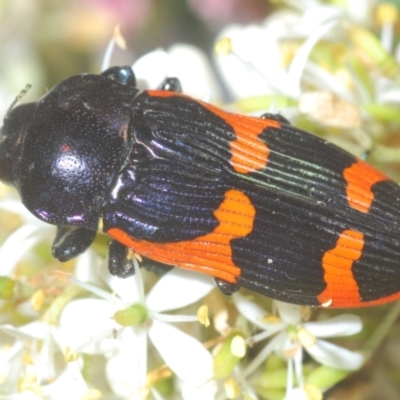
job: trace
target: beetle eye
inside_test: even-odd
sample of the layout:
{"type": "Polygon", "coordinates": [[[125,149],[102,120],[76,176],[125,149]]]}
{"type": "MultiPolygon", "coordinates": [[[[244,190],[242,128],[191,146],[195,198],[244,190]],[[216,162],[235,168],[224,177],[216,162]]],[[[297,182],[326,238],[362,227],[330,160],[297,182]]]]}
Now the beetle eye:
{"type": "Polygon", "coordinates": [[[4,120],[4,124],[0,132],[0,179],[4,184],[14,185],[13,176],[12,172],[20,159],[20,153],[27,129],[32,120],[36,105],[36,103],[28,103],[16,107],[9,112],[4,120]]]}
{"type": "Polygon", "coordinates": [[[0,179],[4,184],[8,185],[12,185],[11,176],[11,168],[12,158],[10,154],[4,154],[6,155],[1,154],[0,165],[0,179]]]}

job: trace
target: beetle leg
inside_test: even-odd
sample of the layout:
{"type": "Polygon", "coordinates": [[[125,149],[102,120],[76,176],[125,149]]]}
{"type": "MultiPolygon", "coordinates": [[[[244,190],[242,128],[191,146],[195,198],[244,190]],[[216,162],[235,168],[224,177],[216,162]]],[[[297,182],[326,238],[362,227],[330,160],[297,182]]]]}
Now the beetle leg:
{"type": "Polygon", "coordinates": [[[142,257],[142,263],[139,265],[149,271],[150,271],[159,276],[163,275],[172,269],[174,266],[155,261],[148,258],[142,257]]]}
{"type": "MultiPolygon", "coordinates": [[[[109,257],[108,262],[109,270],[111,274],[121,278],[126,278],[130,276],[134,275],[135,271],[131,262],[130,249],[117,241],[113,239],[109,242],[109,257]]],[[[173,268],[173,266],[167,265],[150,259],[145,257],[141,256],[142,260],[140,263],[140,267],[144,267],[145,269],[154,273],[157,275],[162,275],[164,274],[173,268]]]]}
{"type": "Polygon", "coordinates": [[[53,256],[62,262],[68,261],[82,253],[91,245],[96,235],[96,231],[81,227],[57,226],[57,231],[51,251],[53,256]]]}
{"type": "Polygon", "coordinates": [[[105,76],[110,79],[118,82],[124,85],[133,86],[131,87],[136,87],[136,78],[134,73],[130,66],[125,66],[123,67],[112,67],[104,71],[101,75],[105,76]]]}
{"type": "Polygon", "coordinates": [[[221,292],[225,295],[231,295],[240,289],[240,286],[232,283],[227,282],[223,280],[216,278],[215,277],[215,281],[217,286],[221,292]]]}
{"type": "Polygon", "coordinates": [[[132,262],[130,256],[129,258],[130,249],[117,241],[113,239],[109,242],[108,262],[109,272],[113,275],[122,278],[126,278],[135,274],[132,262]]]}
{"type": "Polygon", "coordinates": [[[165,80],[163,82],[159,87],[160,90],[170,91],[178,93],[182,93],[182,87],[181,83],[179,79],[174,77],[168,77],[170,78],[165,78],[165,80]]]}
{"type": "Polygon", "coordinates": [[[267,113],[269,112],[262,114],[261,117],[263,119],[268,119],[280,122],[287,124],[290,124],[290,121],[280,114],[276,113],[267,113]]]}

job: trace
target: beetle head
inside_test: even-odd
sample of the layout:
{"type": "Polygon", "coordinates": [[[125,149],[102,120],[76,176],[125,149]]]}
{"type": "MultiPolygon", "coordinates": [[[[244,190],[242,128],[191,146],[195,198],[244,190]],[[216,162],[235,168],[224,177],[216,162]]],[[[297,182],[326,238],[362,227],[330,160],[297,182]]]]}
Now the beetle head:
{"type": "Polygon", "coordinates": [[[132,147],[132,137],[129,129],[132,116],[132,102],[137,92],[131,80],[122,82],[115,78],[115,74],[106,72],[101,75],[79,75],[68,78],[57,85],[36,103],[18,106],[8,112],[1,130],[0,143],[0,179],[16,187],[24,204],[31,212],[44,221],[57,225],[84,226],[96,230],[102,204],[132,147]]]}
{"type": "Polygon", "coordinates": [[[19,105],[8,112],[4,120],[4,124],[1,128],[0,133],[0,180],[4,183],[11,185],[13,184],[12,172],[18,163],[20,156],[27,128],[33,116],[36,105],[36,103],[29,103],[27,104],[19,105]]]}

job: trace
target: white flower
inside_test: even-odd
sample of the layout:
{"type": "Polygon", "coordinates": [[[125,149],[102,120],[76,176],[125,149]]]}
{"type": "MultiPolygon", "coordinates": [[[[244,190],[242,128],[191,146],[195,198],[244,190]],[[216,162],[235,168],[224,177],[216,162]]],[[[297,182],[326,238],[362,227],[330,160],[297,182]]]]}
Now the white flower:
{"type": "Polygon", "coordinates": [[[10,235],[0,247],[0,257],[1,263],[0,274],[3,275],[11,276],[17,263],[27,254],[29,250],[55,232],[54,227],[41,221],[32,215],[18,199],[8,198],[0,201],[0,209],[4,210],[17,215],[23,219],[23,224],[10,235]]]}
{"type": "Polygon", "coordinates": [[[399,20],[396,6],[386,3],[379,4],[375,1],[349,1],[343,6],[329,5],[316,0],[285,0],[295,10],[285,9],[272,13],[262,24],[245,26],[233,25],[226,27],[219,35],[221,41],[216,44],[216,64],[234,100],[239,100],[243,105],[243,99],[260,96],[264,98],[261,109],[250,110],[259,114],[262,109],[268,111],[268,105],[274,112],[277,108],[289,118],[305,115],[327,126],[358,130],[353,133],[362,147],[358,152],[354,150],[355,145],[342,139],[330,138],[338,144],[360,155],[371,146],[371,141],[361,129],[363,120],[382,115],[382,120],[389,117],[382,110],[382,104],[400,103],[400,88],[395,57],[400,58],[400,46],[394,46],[394,25],[399,20]],[[363,27],[360,22],[367,26],[371,24],[370,18],[375,12],[381,28],[380,42],[368,29],[363,27]],[[324,39],[314,58],[310,58],[315,46],[324,39]],[[326,59],[323,54],[334,54],[341,53],[333,60],[326,59]],[[341,39],[343,44],[340,49],[336,47],[341,39]]]}
{"type": "Polygon", "coordinates": [[[206,101],[214,100],[219,97],[218,86],[207,57],[201,50],[194,46],[186,44],[175,44],[166,51],[162,49],[155,50],[143,56],[136,61],[132,68],[138,81],[139,87],[147,89],[156,89],[163,81],[166,77],[175,77],[179,79],[182,85],[183,92],[188,95],[206,101]]]}
{"type": "Polygon", "coordinates": [[[296,374],[298,382],[303,383],[302,368],[303,349],[321,364],[334,368],[346,370],[357,370],[362,366],[364,359],[361,355],[328,342],[322,339],[356,334],[362,330],[362,324],[360,318],[354,315],[345,314],[324,321],[312,322],[302,322],[301,306],[275,301],[279,316],[268,315],[262,308],[238,294],[234,294],[233,298],[240,313],[262,331],[247,340],[251,344],[273,337],[268,343],[249,364],[243,373],[244,377],[252,373],[273,351],[288,360],[288,391],[292,390],[293,384],[292,373],[296,374]]]}
{"type": "Polygon", "coordinates": [[[147,335],[169,368],[183,381],[196,386],[201,386],[212,377],[212,359],[210,353],[196,339],[170,324],[170,322],[197,321],[197,316],[172,315],[164,313],[193,303],[205,296],[214,286],[210,278],[179,269],[174,269],[163,276],[145,297],[141,275],[136,259],[134,259],[135,277],[122,279],[107,275],[106,282],[114,290],[112,294],[92,285],[79,283],[79,285],[98,295],[102,299],[83,299],[73,301],[67,305],[60,319],[61,330],[66,344],[73,350],[80,352],[105,354],[108,360],[106,372],[109,383],[114,392],[122,396],[130,395],[143,389],[146,385],[147,361],[147,335]],[[122,326],[113,319],[118,311],[132,309],[142,314],[143,320],[129,326],[122,326]]]}
{"type": "MultiPolygon", "coordinates": [[[[308,13],[298,14],[287,10],[273,14],[268,18],[263,25],[252,25],[246,26],[234,25],[226,27],[219,35],[220,38],[229,38],[232,46],[231,53],[216,57],[216,63],[221,71],[221,75],[235,98],[239,98],[277,93],[296,99],[300,97],[302,80],[308,78],[305,73],[309,67],[316,67],[309,61],[309,56],[316,43],[330,32],[337,24],[338,13],[330,7],[321,6],[317,9],[311,8],[308,13]],[[299,47],[289,65],[286,60],[282,58],[281,46],[280,41],[297,39],[304,40],[303,44],[299,47]]],[[[338,90],[337,84],[341,82],[329,83],[322,75],[319,80],[321,84],[338,90]]]]}
{"type": "MultiPolygon", "coordinates": [[[[188,95],[206,101],[214,100],[220,96],[218,85],[213,73],[210,63],[206,55],[198,48],[192,45],[182,43],[173,45],[166,50],[160,48],[146,54],[138,59],[132,66],[138,85],[139,89],[157,89],[163,82],[165,78],[172,77],[178,78],[181,83],[183,92],[188,95]]],[[[108,68],[115,43],[115,39],[111,40],[104,58],[103,63],[102,70],[108,68]]]]}
{"type": "Polygon", "coordinates": [[[61,366],[57,361],[60,357],[60,350],[55,340],[57,328],[49,323],[36,321],[17,328],[10,325],[0,325],[0,332],[14,338],[14,344],[7,346],[5,339],[2,345],[0,364],[0,374],[2,382],[2,393],[10,397],[5,398],[47,398],[68,399],[81,397],[88,391],[88,387],[82,376],[79,364],[69,364],[61,366]]]}
{"type": "Polygon", "coordinates": [[[192,400],[214,400],[217,392],[217,382],[211,379],[206,382],[201,386],[197,386],[187,382],[181,382],[181,388],[180,388],[182,395],[183,399],[192,400]]]}

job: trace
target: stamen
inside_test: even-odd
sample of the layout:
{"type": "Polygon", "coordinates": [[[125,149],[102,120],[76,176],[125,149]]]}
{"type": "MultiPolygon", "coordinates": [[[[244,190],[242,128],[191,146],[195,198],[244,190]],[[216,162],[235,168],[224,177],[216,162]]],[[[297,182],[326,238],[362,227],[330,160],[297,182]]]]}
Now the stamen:
{"type": "Polygon", "coordinates": [[[210,326],[210,321],[208,315],[208,307],[207,305],[203,305],[198,309],[197,313],[197,317],[200,323],[206,327],[210,326]]]}
{"type": "Polygon", "coordinates": [[[231,344],[231,353],[235,356],[241,358],[245,356],[247,348],[245,339],[240,335],[237,335],[232,339],[231,344]]]}

